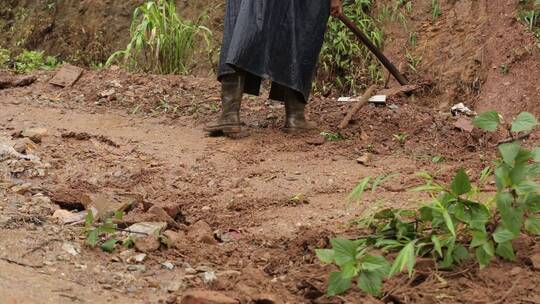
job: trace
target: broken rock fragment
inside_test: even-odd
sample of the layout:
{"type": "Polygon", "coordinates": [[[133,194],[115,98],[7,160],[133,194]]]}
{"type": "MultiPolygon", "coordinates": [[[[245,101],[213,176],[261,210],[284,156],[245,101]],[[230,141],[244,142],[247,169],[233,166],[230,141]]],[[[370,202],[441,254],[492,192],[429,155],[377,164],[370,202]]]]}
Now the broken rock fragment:
{"type": "Polygon", "coordinates": [[[121,211],[126,211],[134,205],[142,202],[142,196],[136,194],[124,193],[119,194],[113,193],[109,194],[101,193],[88,193],[81,196],[81,202],[87,210],[92,207],[97,210],[98,218],[103,219],[110,216],[114,215],[114,213],[121,211]]]}
{"type": "Polygon", "coordinates": [[[24,129],[21,133],[21,136],[29,139],[36,143],[40,143],[44,137],[48,135],[48,130],[44,128],[26,128],[28,129],[24,129]]]}
{"type": "Polygon", "coordinates": [[[140,222],[142,223],[137,223],[131,226],[127,229],[130,233],[130,237],[135,239],[140,238],[147,236],[153,236],[154,238],[160,235],[163,230],[167,228],[167,223],[163,222],[140,222]]]}
{"type": "Polygon", "coordinates": [[[201,220],[197,222],[191,226],[187,236],[191,239],[197,242],[209,244],[217,244],[217,240],[214,238],[214,234],[210,226],[205,222],[201,220]]]}
{"type": "Polygon", "coordinates": [[[213,291],[201,290],[193,290],[185,293],[181,301],[181,304],[238,304],[238,301],[223,294],[218,292],[213,291]]]}

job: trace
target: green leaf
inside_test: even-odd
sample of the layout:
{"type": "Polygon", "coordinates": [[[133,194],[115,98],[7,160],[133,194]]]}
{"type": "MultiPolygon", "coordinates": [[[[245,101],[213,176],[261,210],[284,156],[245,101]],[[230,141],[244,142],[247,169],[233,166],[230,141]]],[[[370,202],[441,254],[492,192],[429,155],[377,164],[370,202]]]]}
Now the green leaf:
{"type": "Polygon", "coordinates": [[[461,168],[454,179],[451,184],[452,193],[458,196],[467,193],[472,190],[471,189],[471,185],[470,180],[468,176],[463,168],[461,168]]]}
{"type": "Polygon", "coordinates": [[[534,161],[536,162],[540,162],[540,147],[537,147],[532,150],[532,156],[534,161]]]}
{"type": "Polygon", "coordinates": [[[456,262],[459,263],[465,262],[469,257],[469,253],[467,249],[463,246],[461,245],[457,245],[453,253],[453,257],[456,262]]]}
{"type": "Polygon", "coordinates": [[[443,210],[442,214],[446,225],[451,234],[455,237],[456,235],[454,224],[452,219],[450,215],[447,210],[443,210]]]}
{"type": "Polygon", "coordinates": [[[351,261],[341,266],[341,273],[344,278],[351,278],[355,277],[358,273],[359,269],[358,271],[357,265],[355,261],[351,261]]]}
{"type": "Polygon", "coordinates": [[[436,235],[432,235],[431,239],[434,246],[435,251],[439,254],[440,257],[443,257],[442,247],[439,239],[436,235]]]}
{"type": "Polygon", "coordinates": [[[428,221],[432,221],[433,219],[433,210],[432,208],[428,206],[423,206],[425,207],[421,207],[419,211],[420,211],[420,217],[421,221],[427,222],[428,221]]]}
{"type": "Polygon", "coordinates": [[[348,198],[349,202],[353,202],[358,201],[364,192],[369,183],[371,179],[372,178],[368,176],[360,181],[358,185],[355,187],[351,193],[348,198]]]}
{"type": "Polygon", "coordinates": [[[329,264],[334,262],[334,250],[330,249],[316,249],[315,251],[317,256],[321,262],[325,264],[329,264]]]}
{"type": "Polygon", "coordinates": [[[94,217],[92,209],[89,209],[86,218],[85,223],[85,227],[89,228],[90,227],[93,225],[94,221],[94,217]]]}
{"type": "Polygon", "coordinates": [[[495,173],[497,189],[501,190],[510,186],[511,186],[510,173],[509,165],[503,164],[502,165],[497,168],[496,167],[495,173]]]}
{"type": "Polygon", "coordinates": [[[539,235],[540,233],[540,218],[537,216],[531,216],[525,220],[525,229],[529,232],[533,234],[539,235]]]}
{"type": "Polygon", "coordinates": [[[486,223],[490,220],[491,216],[489,209],[484,205],[479,203],[470,203],[469,206],[471,215],[471,219],[469,223],[472,229],[480,230],[484,230],[485,228],[486,223]]]}
{"type": "Polygon", "coordinates": [[[477,127],[484,130],[491,132],[495,131],[500,123],[500,118],[499,114],[495,111],[489,111],[481,114],[473,120],[473,124],[477,127]]]}
{"type": "Polygon", "coordinates": [[[334,258],[337,265],[340,266],[344,265],[350,262],[356,262],[356,257],[358,245],[356,242],[345,239],[335,238],[330,240],[334,251],[334,258]]]}
{"type": "Polygon", "coordinates": [[[499,243],[496,250],[496,254],[499,256],[511,261],[515,261],[516,257],[514,252],[513,247],[511,242],[505,242],[503,243],[499,243]]]}
{"type": "Polygon", "coordinates": [[[500,145],[499,147],[499,151],[505,163],[511,166],[514,166],[516,158],[520,152],[521,148],[519,144],[514,142],[515,143],[509,143],[500,145]]]}
{"type": "Polygon", "coordinates": [[[517,191],[519,195],[526,195],[524,194],[539,192],[540,190],[540,185],[535,182],[529,180],[525,180],[514,186],[516,191],[517,191]]]}
{"type": "Polygon", "coordinates": [[[366,271],[361,271],[359,276],[358,287],[363,291],[371,295],[376,296],[380,294],[382,289],[382,277],[378,274],[374,272],[366,271]]]}
{"type": "Polygon", "coordinates": [[[493,235],[493,239],[498,243],[504,243],[510,241],[515,238],[515,237],[514,233],[506,228],[501,226],[498,226],[495,231],[493,235]]]}
{"type": "Polygon", "coordinates": [[[482,231],[473,231],[472,233],[473,237],[471,242],[470,247],[474,248],[476,247],[483,246],[488,240],[488,236],[486,232],[482,231]]]}
{"type": "Polygon", "coordinates": [[[99,240],[99,231],[98,229],[94,229],[90,231],[89,230],[87,237],[87,245],[88,243],[91,247],[95,247],[97,244],[99,240]]]}
{"type": "Polygon", "coordinates": [[[111,239],[109,240],[108,240],[104,243],[101,245],[101,249],[106,252],[110,252],[109,253],[114,251],[115,247],[118,242],[119,241],[115,239],[111,239]]]}
{"type": "Polygon", "coordinates": [[[516,117],[512,123],[512,127],[511,131],[513,132],[517,132],[530,131],[538,124],[538,122],[536,118],[533,114],[526,112],[522,112],[516,117]]]}
{"type": "Polygon", "coordinates": [[[351,286],[352,278],[344,278],[340,272],[332,272],[329,278],[328,289],[327,291],[329,296],[334,296],[339,295],[347,291],[351,286]]]}
{"type": "Polygon", "coordinates": [[[475,252],[477,260],[479,263],[481,269],[485,268],[491,261],[494,255],[494,247],[493,242],[489,241],[489,242],[480,247],[476,248],[475,252]]]}
{"type": "Polygon", "coordinates": [[[529,212],[536,212],[540,211],[540,195],[539,195],[535,193],[531,193],[527,195],[525,201],[525,206],[529,212]]]}
{"type": "Polygon", "coordinates": [[[405,246],[400,252],[396,258],[391,268],[390,273],[390,277],[402,271],[406,268],[408,270],[409,276],[412,276],[413,269],[416,262],[415,247],[416,241],[412,241],[405,246]]]}
{"type": "Polygon", "coordinates": [[[123,211],[116,211],[114,215],[115,218],[119,220],[122,220],[125,215],[125,212],[123,211]]]}
{"type": "Polygon", "coordinates": [[[383,276],[387,276],[390,268],[390,264],[388,262],[384,257],[380,256],[377,256],[367,255],[361,259],[360,263],[360,267],[361,271],[364,271],[375,272],[379,273],[383,276]]]}

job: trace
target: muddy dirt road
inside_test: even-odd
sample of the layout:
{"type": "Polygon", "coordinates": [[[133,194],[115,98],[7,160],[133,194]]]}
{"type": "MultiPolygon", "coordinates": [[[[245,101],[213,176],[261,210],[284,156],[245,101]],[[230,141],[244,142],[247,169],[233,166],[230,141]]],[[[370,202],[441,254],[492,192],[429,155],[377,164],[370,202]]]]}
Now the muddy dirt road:
{"type": "MultiPolygon", "coordinates": [[[[97,72],[87,71],[74,87],[62,89],[47,84],[53,73],[40,72],[38,81],[31,86],[0,91],[0,143],[40,158],[30,160],[12,156],[0,158],[1,179],[0,184],[0,292],[9,303],[152,303],[162,302],[174,303],[194,288],[217,291],[241,303],[356,303],[360,301],[378,301],[353,292],[346,297],[330,299],[324,296],[328,268],[319,264],[312,251],[327,245],[328,237],[337,234],[355,235],[354,220],[372,208],[413,206],[426,198],[405,191],[420,183],[419,171],[436,172],[441,181],[449,181],[456,170],[465,164],[474,177],[494,155],[493,143],[505,137],[500,134],[489,136],[477,131],[465,132],[454,127],[457,118],[444,111],[438,112],[402,98],[392,99],[392,107],[366,107],[344,133],[347,139],[338,141],[324,141],[318,133],[294,137],[280,132],[282,106],[257,98],[245,98],[244,118],[248,137],[236,139],[205,137],[201,124],[215,117],[216,83],[212,80],[189,77],[163,77],[126,74],[120,71],[105,70],[97,72]],[[54,216],[60,208],[76,212],[83,210],[81,195],[120,192],[139,194],[145,203],[127,213],[123,220],[127,226],[137,222],[163,220],[149,208],[162,208],[170,215],[169,232],[175,241],[156,250],[126,249],[119,246],[113,254],[86,246],[82,224],[63,225],[54,216]],[[398,173],[374,193],[367,193],[358,203],[347,203],[347,196],[361,178],[398,173]],[[43,132],[35,142],[19,136],[20,130],[31,130],[43,132]],[[409,135],[404,143],[394,140],[393,135],[401,132],[409,135]],[[445,158],[444,162],[432,163],[434,156],[445,158]]],[[[388,300],[412,303],[489,303],[504,296],[532,302],[539,297],[535,287],[540,279],[531,266],[529,257],[540,250],[531,239],[522,240],[519,263],[500,263],[480,272],[472,265],[447,273],[418,274],[412,282],[405,276],[387,281],[388,300]],[[517,279],[507,281],[508,272],[517,279]]],[[[309,115],[325,132],[333,132],[348,108],[332,99],[317,99],[310,105],[309,115]]],[[[538,135],[534,133],[528,141],[538,143],[538,135]]]]}

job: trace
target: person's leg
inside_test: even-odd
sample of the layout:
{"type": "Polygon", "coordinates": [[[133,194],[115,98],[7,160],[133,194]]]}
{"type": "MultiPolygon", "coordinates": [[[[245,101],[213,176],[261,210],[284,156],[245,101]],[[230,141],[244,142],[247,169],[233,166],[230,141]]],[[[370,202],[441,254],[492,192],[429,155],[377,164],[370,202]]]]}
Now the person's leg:
{"type": "Polygon", "coordinates": [[[221,132],[227,134],[237,133],[241,132],[240,110],[242,97],[244,92],[245,75],[241,72],[235,72],[237,73],[223,75],[221,78],[222,90],[222,116],[214,123],[208,124],[204,129],[206,132],[213,133],[221,132]]]}
{"type": "Polygon", "coordinates": [[[312,130],[316,128],[315,124],[306,120],[305,116],[305,112],[306,102],[303,97],[302,94],[296,91],[289,88],[286,88],[284,91],[285,106],[286,116],[285,125],[283,130],[286,132],[300,132],[305,131],[312,130]]]}

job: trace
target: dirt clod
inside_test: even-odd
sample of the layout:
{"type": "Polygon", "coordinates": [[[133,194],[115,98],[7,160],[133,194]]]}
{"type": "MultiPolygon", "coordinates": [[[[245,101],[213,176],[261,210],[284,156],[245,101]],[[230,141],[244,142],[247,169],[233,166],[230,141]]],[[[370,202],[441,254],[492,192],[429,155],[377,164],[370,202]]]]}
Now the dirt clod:
{"type": "Polygon", "coordinates": [[[21,136],[29,139],[36,143],[41,143],[41,142],[43,138],[44,137],[48,135],[48,130],[44,128],[26,128],[28,129],[24,129],[21,133],[21,136]]]}
{"type": "Polygon", "coordinates": [[[151,235],[149,236],[136,238],[134,242],[135,244],[135,248],[140,252],[144,253],[148,253],[156,251],[160,248],[160,242],[155,236],[151,235]]]}
{"type": "Polygon", "coordinates": [[[198,221],[190,227],[190,229],[187,234],[188,238],[189,238],[197,242],[209,244],[217,244],[217,240],[215,239],[213,231],[209,225],[204,221],[198,221]]]}
{"type": "Polygon", "coordinates": [[[213,291],[201,290],[193,290],[191,291],[187,291],[184,295],[181,301],[181,304],[238,304],[240,302],[221,293],[213,291]]]}

